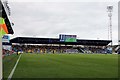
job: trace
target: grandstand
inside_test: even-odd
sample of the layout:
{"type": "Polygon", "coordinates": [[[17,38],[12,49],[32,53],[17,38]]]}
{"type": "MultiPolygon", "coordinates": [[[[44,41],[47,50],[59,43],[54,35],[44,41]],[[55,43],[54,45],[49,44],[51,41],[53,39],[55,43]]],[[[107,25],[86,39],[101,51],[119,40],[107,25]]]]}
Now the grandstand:
{"type": "Polygon", "coordinates": [[[116,51],[119,55],[120,53],[120,39],[118,42],[118,46],[116,47],[116,51]]]}
{"type": "Polygon", "coordinates": [[[71,53],[69,52],[74,53],[108,53],[106,52],[107,50],[107,45],[112,41],[108,40],[89,40],[81,39],[77,39],[76,42],[61,42],[59,38],[41,38],[25,37],[17,37],[15,38],[10,40],[10,44],[13,44],[14,50],[17,50],[14,48],[19,47],[21,52],[22,49],[22,51],[27,52],[41,52],[39,51],[46,53],[44,52],[49,52],[51,50],[54,54],[54,52],[63,53],[71,53]],[[36,47],[38,48],[34,48],[34,51],[27,47],[36,47]],[[15,45],[15,44],[19,44],[20,45],[15,45]],[[27,50],[29,49],[29,51],[25,51],[27,50]]]}

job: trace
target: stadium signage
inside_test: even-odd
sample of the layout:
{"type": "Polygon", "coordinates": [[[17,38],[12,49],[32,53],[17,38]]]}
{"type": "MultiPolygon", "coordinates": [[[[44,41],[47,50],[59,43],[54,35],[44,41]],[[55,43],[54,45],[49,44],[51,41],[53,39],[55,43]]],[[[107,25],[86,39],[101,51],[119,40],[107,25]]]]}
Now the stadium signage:
{"type": "Polygon", "coordinates": [[[63,42],[76,42],[77,41],[76,38],[78,36],[74,35],[68,35],[60,34],[59,37],[60,41],[63,42]]]}
{"type": "Polygon", "coordinates": [[[4,35],[2,39],[2,42],[9,43],[10,39],[11,38],[7,35],[4,35]]]}

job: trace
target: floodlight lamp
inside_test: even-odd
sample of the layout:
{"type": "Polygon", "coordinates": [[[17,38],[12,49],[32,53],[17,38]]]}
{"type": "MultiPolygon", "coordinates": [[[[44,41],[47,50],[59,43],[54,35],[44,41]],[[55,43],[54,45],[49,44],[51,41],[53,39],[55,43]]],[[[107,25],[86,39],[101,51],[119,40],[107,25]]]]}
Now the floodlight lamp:
{"type": "Polygon", "coordinates": [[[113,10],[113,6],[109,5],[111,6],[107,6],[108,12],[112,12],[113,10]]]}

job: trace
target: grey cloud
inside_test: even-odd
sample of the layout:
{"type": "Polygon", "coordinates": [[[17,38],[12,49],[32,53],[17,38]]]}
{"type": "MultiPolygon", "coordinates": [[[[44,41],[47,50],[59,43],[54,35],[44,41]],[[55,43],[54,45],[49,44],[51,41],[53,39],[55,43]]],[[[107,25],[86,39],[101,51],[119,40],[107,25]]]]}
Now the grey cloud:
{"type": "MultiPolygon", "coordinates": [[[[92,2],[53,2],[41,2],[37,3],[37,2],[32,3],[28,2],[21,2],[19,3],[15,2],[11,2],[10,4],[12,11],[12,17],[15,24],[14,28],[15,34],[16,35],[20,34],[24,36],[32,36],[34,35],[39,36],[54,37],[58,36],[58,34],[62,33],[75,34],[82,39],[82,38],[95,39],[98,37],[100,37],[100,39],[107,39],[108,19],[108,17],[106,7],[109,4],[115,4],[113,3],[92,2]]],[[[116,17],[118,15],[114,13],[117,11],[117,8],[114,8],[113,24],[115,27],[115,31],[117,27],[116,23],[117,21],[116,17]]]]}

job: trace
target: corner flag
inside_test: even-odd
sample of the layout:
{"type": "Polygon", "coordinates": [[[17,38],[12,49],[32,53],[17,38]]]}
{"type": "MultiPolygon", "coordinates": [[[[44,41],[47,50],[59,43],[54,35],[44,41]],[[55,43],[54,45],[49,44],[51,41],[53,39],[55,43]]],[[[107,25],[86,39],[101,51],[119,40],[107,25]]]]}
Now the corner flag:
{"type": "Polygon", "coordinates": [[[0,37],[2,37],[4,34],[8,34],[8,30],[4,20],[1,16],[0,18],[0,35],[1,33],[0,37]]]}
{"type": "Polygon", "coordinates": [[[11,28],[11,23],[8,16],[6,12],[6,6],[5,8],[1,0],[0,1],[0,80],[4,79],[3,78],[3,69],[2,56],[3,52],[2,54],[2,36],[6,34],[13,34],[14,33],[12,27],[11,28]]]}

